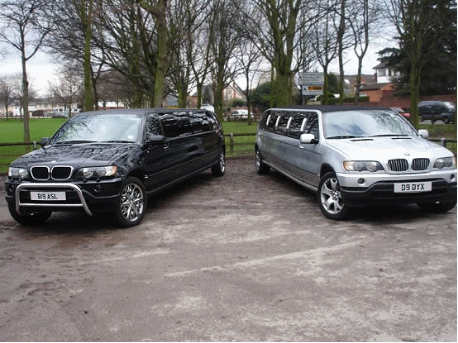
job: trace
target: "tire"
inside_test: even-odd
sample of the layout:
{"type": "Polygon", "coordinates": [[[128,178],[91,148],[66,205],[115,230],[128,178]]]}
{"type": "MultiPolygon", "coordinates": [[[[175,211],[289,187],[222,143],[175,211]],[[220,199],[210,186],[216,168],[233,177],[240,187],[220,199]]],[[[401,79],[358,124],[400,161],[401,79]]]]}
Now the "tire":
{"type": "Polygon", "coordinates": [[[454,201],[448,202],[443,202],[423,203],[417,203],[417,204],[422,210],[433,213],[444,213],[449,211],[455,207],[457,202],[455,199],[454,201]]]}
{"type": "Polygon", "coordinates": [[[226,163],[225,154],[223,150],[222,150],[220,154],[219,160],[217,164],[212,167],[211,168],[212,174],[215,176],[223,176],[225,173],[226,167],[226,163]]]}
{"type": "Polygon", "coordinates": [[[267,174],[270,170],[270,167],[264,163],[261,155],[258,149],[256,149],[255,154],[255,162],[256,172],[261,175],[263,174],[267,174]]]}
{"type": "Polygon", "coordinates": [[[319,183],[318,192],[317,196],[320,209],[327,218],[335,220],[342,220],[347,218],[349,210],[348,205],[345,204],[340,192],[340,185],[336,176],[334,172],[327,172],[322,178],[319,183]]]}
{"type": "Polygon", "coordinates": [[[17,222],[23,225],[30,226],[34,226],[41,225],[45,223],[52,213],[53,212],[40,212],[24,214],[19,214],[16,210],[14,206],[8,204],[8,208],[11,215],[17,222]]]}
{"type": "Polygon", "coordinates": [[[139,224],[142,220],[145,214],[147,206],[147,200],[145,187],[141,181],[134,177],[129,177],[122,183],[121,194],[115,213],[117,222],[121,227],[131,227],[139,224]]]}

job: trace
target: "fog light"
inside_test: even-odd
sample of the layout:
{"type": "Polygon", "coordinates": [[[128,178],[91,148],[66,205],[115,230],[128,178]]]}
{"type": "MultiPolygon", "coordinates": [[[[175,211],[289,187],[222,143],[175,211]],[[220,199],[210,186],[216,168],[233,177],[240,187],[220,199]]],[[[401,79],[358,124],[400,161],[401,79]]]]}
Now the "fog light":
{"type": "Polygon", "coordinates": [[[360,184],[364,184],[365,183],[365,179],[361,178],[360,179],[359,178],[357,182],[360,184]]]}
{"type": "Polygon", "coordinates": [[[102,186],[101,185],[98,185],[94,186],[94,191],[97,193],[101,191],[102,191],[102,186]]]}
{"type": "Polygon", "coordinates": [[[452,182],[453,181],[455,180],[455,174],[451,174],[450,178],[452,182]]]}

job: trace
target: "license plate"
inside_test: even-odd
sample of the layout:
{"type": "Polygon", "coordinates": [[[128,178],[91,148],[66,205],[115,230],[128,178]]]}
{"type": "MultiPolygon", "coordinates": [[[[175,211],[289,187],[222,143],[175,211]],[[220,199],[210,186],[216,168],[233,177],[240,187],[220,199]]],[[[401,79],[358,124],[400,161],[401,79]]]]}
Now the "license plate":
{"type": "Polygon", "coordinates": [[[32,191],[30,192],[31,200],[40,201],[61,201],[66,200],[66,196],[65,192],[42,192],[32,191]]]}
{"type": "Polygon", "coordinates": [[[408,183],[395,183],[394,186],[394,192],[397,193],[416,193],[427,192],[432,190],[432,182],[410,182],[408,183]]]}

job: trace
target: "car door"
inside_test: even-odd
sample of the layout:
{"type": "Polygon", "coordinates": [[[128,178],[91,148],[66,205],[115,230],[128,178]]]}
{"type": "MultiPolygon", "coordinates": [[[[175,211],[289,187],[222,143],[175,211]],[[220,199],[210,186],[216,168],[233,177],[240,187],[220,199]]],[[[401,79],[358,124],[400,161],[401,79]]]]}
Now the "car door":
{"type": "Polygon", "coordinates": [[[175,151],[171,149],[168,139],[164,135],[163,127],[162,126],[157,113],[153,113],[148,115],[145,121],[144,136],[144,145],[145,147],[142,154],[143,160],[143,168],[145,172],[145,187],[149,190],[155,189],[167,184],[172,180],[175,174],[173,170],[175,166],[175,151]]]}
{"type": "Polygon", "coordinates": [[[319,177],[322,160],[321,146],[319,142],[320,140],[320,115],[316,112],[309,112],[307,115],[307,120],[303,126],[302,133],[313,134],[318,143],[316,144],[300,144],[301,155],[300,162],[300,169],[303,170],[303,181],[313,187],[317,187],[319,182],[319,177]]]}

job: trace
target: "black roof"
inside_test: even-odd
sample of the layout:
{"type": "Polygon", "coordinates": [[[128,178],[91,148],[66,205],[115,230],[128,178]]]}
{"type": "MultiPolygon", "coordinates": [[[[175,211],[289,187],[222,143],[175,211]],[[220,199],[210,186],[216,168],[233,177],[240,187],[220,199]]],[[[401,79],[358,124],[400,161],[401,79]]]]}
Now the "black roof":
{"type": "Polygon", "coordinates": [[[82,112],[76,115],[101,115],[118,114],[133,115],[144,114],[155,113],[162,114],[160,113],[180,112],[203,111],[206,109],[190,109],[176,108],[172,109],[164,108],[144,108],[142,109],[116,109],[104,110],[94,111],[82,112]]]}
{"type": "Polygon", "coordinates": [[[285,109],[308,110],[317,110],[323,113],[330,112],[344,111],[365,110],[378,110],[383,109],[387,110],[390,108],[384,107],[368,107],[364,106],[346,105],[297,105],[295,106],[291,106],[271,108],[272,109],[285,109]]]}

